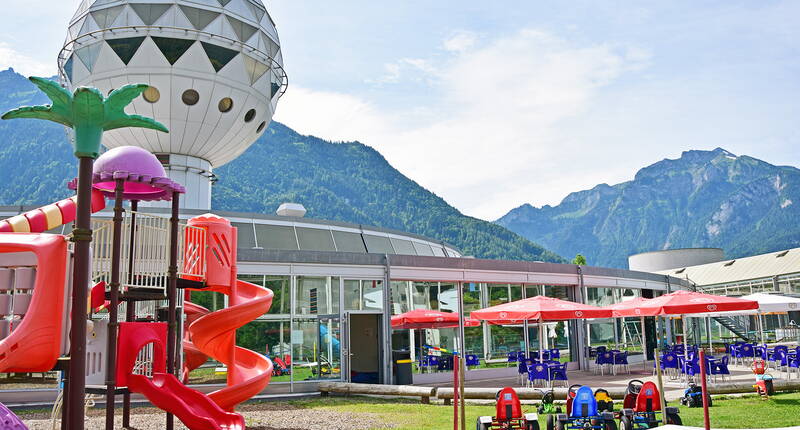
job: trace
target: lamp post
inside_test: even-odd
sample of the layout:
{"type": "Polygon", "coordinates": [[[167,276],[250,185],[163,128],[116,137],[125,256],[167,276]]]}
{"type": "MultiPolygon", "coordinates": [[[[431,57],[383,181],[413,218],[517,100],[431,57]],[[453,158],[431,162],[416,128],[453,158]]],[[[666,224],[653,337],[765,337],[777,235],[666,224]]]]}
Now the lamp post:
{"type": "Polygon", "coordinates": [[[141,127],[167,132],[167,128],[154,120],[136,115],[127,115],[123,109],[150,86],[146,84],[133,84],[124,86],[114,91],[106,98],[96,88],[80,87],[72,93],[49,79],[30,77],[31,81],[51,99],[52,105],[22,107],[5,113],[1,119],[31,118],[53,121],[73,129],[75,133],[74,154],[79,159],[76,219],[71,239],[75,244],[74,251],[71,314],[69,380],[65,401],[69,430],[82,430],[84,426],[83,404],[85,395],[86,329],[86,309],[91,268],[90,247],[92,238],[91,221],[91,200],[93,161],[99,154],[103,131],[126,127],[141,127]]]}

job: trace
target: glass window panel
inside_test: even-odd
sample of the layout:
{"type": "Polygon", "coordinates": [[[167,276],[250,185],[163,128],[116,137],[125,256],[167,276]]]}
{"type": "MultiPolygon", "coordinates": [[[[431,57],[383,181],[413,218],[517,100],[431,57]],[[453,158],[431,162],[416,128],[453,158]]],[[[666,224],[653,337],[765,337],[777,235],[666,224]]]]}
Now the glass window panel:
{"type": "Polygon", "coordinates": [[[394,249],[393,249],[388,237],[364,234],[363,237],[367,247],[367,252],[371,253],[390,254],[394,254],[394,249]]]}
{"type": "Polygon", "coordinates": [[[458,292],[455,284],[440,283],[438,296],[439,308],[440,311],[454,312],[458,312],[458,292]]]}
{"type": "Polygon", "coordinates": [[[366,252],[366,248],[360,234],[356,233],[332,230],[337,250],[341,252],[355,252],[364,253],[366,252]]]}
{"type": "Polygon", "coordinates": [[[193,40],[170,38],[151,36],[151,38],[156,45],[171,65],[174,65],[181,56],[196,42],[193,40]]]}
{"type": "Polygon", "coordinates": [[[489,358],[498,358],[505,357],[508,352],[524,351],[524,336],[522,326],[499,326],[489,325],[490,334],[489,343],[489,358]]]}
{"type": "Polygon", "coordinates": [[[340,337],[341,333],[340,320],[336,318],[295,318],[291,337],[291,342],[293,350],[293,368],[295,381],[325,379],[341,379],[340,337]]]}
{"type": "MultiPolygon", "coordinates": [[[[236,341],[237,345],[259,353],[268,355],[272,360],[275,367],[286,365],[291,360],[286,360],[290,353],[291,344],[290,329],[290,320],[287,318],[282,320],[258,321],[253,321],[238,329],[236,333],[236,341]],[[283,363],[277,363],[276,358],[280,358],[283,363]]],[[[273,375],[270,382],[289,382],[290,375],[287,373],[280,375],[273,375]]]]}
{"type": "Polygon", "coordinates": [[[330,230],[317,229],[300,227],[296,227],[297,235],[301,250],[328,251],[336,251],[330,230]]]}
{"type": "Polygon", "coordinates": [[[511,284],[510,287],[510,301],[516,301],[522,299],[522,286],[518,284],[511,284]]]}
{"type": "Polygon", "coordinates": [[[250,249],[256,247],[255,236],[253,225],[249,223],[232,223],[233,226],[237,228],[237,247],[243,249],[250,249]]]}
{"type": "Polygon", "coordinates": [[[433,246],[432,249],[434,256],[443,257],[447,256],[446,255],[443,248],[437,246],[433,246]]]}
{"type": "Polygon", "coordinates": [[[123,63],[127,65],[130,61],[144,40],[144,36],[139,37],[124,38],[108,40],[106,42],[118,56],[123,63]]]}
{"type": "Polygon", "coordinates": [[[395,315],[409,311],[408,289],[409,283],[405,281],[392,281],[390,286],[391,296],[391,302],[392,314],[395,315]]]}
{"type": "Polygon", "coordinates": [[[463,304],[464,312],[468,314],[469,313],[475,310],[481,309],[484,306],[481,306],[481,290],[482,284],[469,282],[463,284],[463,304]]]}
{"type": "Polygon", "coordinates": [[[417,255],[426,256],[433,256],[434,254],[432,249],[430,245],[424,243],[418,242],[412,242],[414,249],[415,250],[417,255]]]}
{"type": "Polygon", "coordinates": [[[168,4],[130,4],[131,7],[146,25],[151,26],[172,6],[168,4]]]}
{"type": "Polygon", "coordinates": [[[344,280],[344,301],[346,310],[381,310],[383,307],[383,292],[382,281],[378,280],[344,280]]]}
{"type": "Polygon", "coordinates": [[[189,20],[196,30],[202,30],[215,19],[220,15],[214,12],[204,10],[187,6],[179,5],[184,14],[189,20]]]}
{"type": "Polygon", "coordinates": [[[489,306],[493,306],[504,303],[508,303],[510,300],[508,284],[488,284],[489,292],[489,306]]]}
{"type": "Polygon", "coordinates": [[[255,224],[258,246],[268,249],[274,249],[297,250],[298,246],[293,227],[289,226],[261,224],[255,224]]]}
{"type": "Polygon", "coordinates": [[[297,276],[296,306],[295,313],[303,315],[333,314],[339,312],[339,290],[340,286],[338,277],[317,277],[297,276]]]}
{"type": "Polygon", "coordinates": [[[431,306],[429,290],[429,283],[421,282],[417,282],[413,284],[412,293],[412,309],[432,309],[431,306]]]}
{"type": "Polygon", "coordinates": [[[391,238],[391,242],[394,248],[396,254],[407,255],[417,255],[411,241],[393,238],[391,238]]]}
{"type": "Polygon", "coordinates": [[[205,42],[201,42],[202,45],[214,69],[218,72],[239,53],[238,52],[230,49],[205,42]]]}
{"type": "Polygon", "coordinates": [[[264,286],[272,290],[274,294],[272,304],[267,314],[282,314],[286,315],[290,314],[290,288],[291,282],[289,276],[274,276],[268,275],[264,277],[264,286]]]}
{"type": "Polygon", "coordinates": [[[219,310],[225,308],[225,296],[221,293],[210,291],[192,291],[190,301],[195,304],[203,307],[211,311],[219,310]]]}
{"type": "Polygon", "coordinates": [[[483,356],[484,352],[483,343],[483,327],[479,326],[475,327],[464,327],[466,354],[475,354],[479,356],[483,356]]]}

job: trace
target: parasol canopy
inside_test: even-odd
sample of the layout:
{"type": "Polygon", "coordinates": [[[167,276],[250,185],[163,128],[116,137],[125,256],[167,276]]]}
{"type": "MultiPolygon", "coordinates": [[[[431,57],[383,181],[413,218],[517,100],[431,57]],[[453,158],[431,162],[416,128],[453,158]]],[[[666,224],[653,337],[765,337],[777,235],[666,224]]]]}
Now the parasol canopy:
{"type": "MultiPolygon", "coordinates": [[[[450,312],[442,312],[433,310],[417,309],[402,314],[396,315],[391,318],[391,324],[393,329],[422,329],[451,328],[458,327],[459,323],[459,314],[450,312]]],[[[480,321],[470,318],[464,318],[464,327],[474,327],[480,325],[480,321]]]]}
{"type": "Polygon", "coordinates": [[[472,312],[471,316],[479,320],[485,320],[501,324],[505,323],[510,324],[533,320],[538,321],[554,321],[574,319],[607,318],[612,316],[611,311],[607,309],[544,296],[537,296],[531,298],[523,299],[486,308],[472,312]]]}
{"type": "Polygon", "coordinates": [[[757,301],[739,298],[707,294],[683,290],[679,290],[653,299],[636,299],[627,301],[604,308],[613,313],[614,317],[676,315],[703,313],[714,313],[758,309],[759,305],[757,301]]]}

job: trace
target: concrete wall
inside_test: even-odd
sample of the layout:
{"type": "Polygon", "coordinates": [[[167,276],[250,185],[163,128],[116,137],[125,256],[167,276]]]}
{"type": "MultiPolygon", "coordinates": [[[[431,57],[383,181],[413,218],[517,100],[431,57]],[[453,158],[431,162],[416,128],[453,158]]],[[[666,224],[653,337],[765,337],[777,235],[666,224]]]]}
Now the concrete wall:
{"type": "Polygon", "coordinates": [[[649,252],[631,255],[628,259],[628,265],[630,270],[649,272],[654,272],[666,270],[717,262],[721,261],[725,259],[723,250],[719,248],[687,248],[685,249],[677,249],[649,252]]]}

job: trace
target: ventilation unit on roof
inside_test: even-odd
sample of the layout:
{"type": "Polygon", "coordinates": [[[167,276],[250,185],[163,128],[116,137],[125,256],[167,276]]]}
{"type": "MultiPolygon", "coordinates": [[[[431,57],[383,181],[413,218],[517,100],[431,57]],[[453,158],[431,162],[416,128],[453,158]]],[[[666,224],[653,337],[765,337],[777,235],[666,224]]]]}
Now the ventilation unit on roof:
{"type": "Polygon", "coordinates": [[[786,256],[788,254],[789,250],[788,250],[780,252],[776,256],[776,258],[778,258],[786,256]]]}
{"type": "Polygon", "coordinates": [[[296,203],[284,203],[279,206],[276,212],[278,216],[295,217],[302,217],[306,214],[306,210],[302,204],[296,203]]]}
{"type": "Polygon", "coordinates": [[[685,272],[686,268],[682,268],[682,269],[676,271],[675,274],[680,274],[684,272],[685,272]]]}
{"type": "Polygon", "coordinates": [[[734,264],[736,260],[732,260],[724,264],[724,267],[728,267],[734,264]]]}

